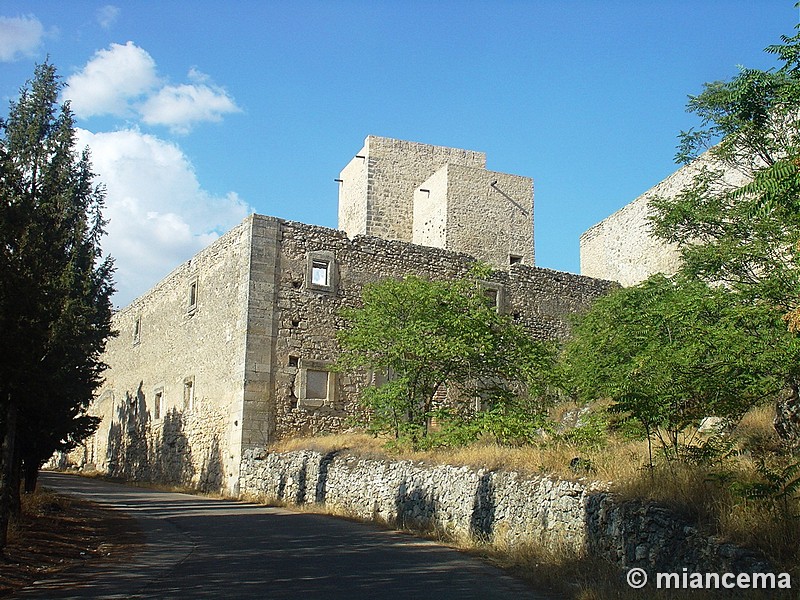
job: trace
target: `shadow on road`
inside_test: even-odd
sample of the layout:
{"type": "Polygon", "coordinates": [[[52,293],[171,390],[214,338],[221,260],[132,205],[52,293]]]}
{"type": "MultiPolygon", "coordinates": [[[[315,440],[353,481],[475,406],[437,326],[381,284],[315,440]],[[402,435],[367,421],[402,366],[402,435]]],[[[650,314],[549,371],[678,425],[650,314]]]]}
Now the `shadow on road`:
{"type": "Polygon", "coordinates": [[[451,549],[413,537],[323,515],[303,513],[245,503],[135,488],[60,474],[45,473],[41,483],[60,492],[75,494],[123,511],[135,518],[145,532],[147,547],[126,566],[100,566],[28,588],[17,596],[23,598],[256,598],[260,599],[307,598],[343,599],[366,598],[434,598],[441,599],[544,598],[520,582],[495,569],[451,549]]]}

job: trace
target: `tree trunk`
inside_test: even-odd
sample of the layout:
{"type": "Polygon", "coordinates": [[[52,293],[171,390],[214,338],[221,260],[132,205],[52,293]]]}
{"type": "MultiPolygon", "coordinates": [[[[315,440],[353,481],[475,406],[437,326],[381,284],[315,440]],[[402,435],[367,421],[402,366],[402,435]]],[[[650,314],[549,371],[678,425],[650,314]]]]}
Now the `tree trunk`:
{"type": "Polygon", "coordinates": [[[797,382],[792,382],[779,394],[776,404],[776,413],[773,424],[780,438],[791,448],[795,449],[800,447],[800,387],[797,382]]]}
{"type": "Polygon", "coordinates": [[[37,484],[39,471],[39,465],[38,461],[32,460],[25,460],[23,463],[24,485],[24,490],[26,494],[35,492],[37,484]]]}
{"type": "Polygon", "coordinates": [[[19,449],[19,444],[15,435],[15,439],[12,468],[9,480],[10,492],[9,512],[11,518],[18,518],[21,513],[21,500],[20,496],[21,478],[21,457],[19,449]]]}
{"type": "Polygon", "coordinates": [[[7,543],[10,514],[13,475],[18,409],[9,392],[7,399],[7,403],[3,421],[4,429],[2,433],[2,444],[0,448],[0,554],[4,551],[7,543]]]}

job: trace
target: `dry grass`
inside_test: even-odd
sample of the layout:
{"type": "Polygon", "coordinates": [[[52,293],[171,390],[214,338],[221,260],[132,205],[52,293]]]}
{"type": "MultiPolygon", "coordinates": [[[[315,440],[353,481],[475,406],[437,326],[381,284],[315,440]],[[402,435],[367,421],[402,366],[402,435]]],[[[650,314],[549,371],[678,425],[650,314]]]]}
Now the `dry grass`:
{"type": "Polygon", "coordinates": [[[285,452],[307,450],[323,453],[352,450],[363,456],[373,455],[377,457],[384,457],[390,455],[385,446],[387,439],[381,439],[370,435],[359,433],[343,433],[309,437],[300,437],[290,438],[276,442],[271,448],[277,452],[285,452]]]}
{"type": "Polygon", "coordinates": [[[271,449],[277,452],[308,450],[324,453],[335,451],[353,453],[362,457],[387,458],[479,468],[490,470],[513,470],[529,475],[553,475],[568,479],[587,478],[600,481],[615,481],[637,476],[643,470],[647,459],[647,448],[645,442],[613,439],[604,448],[580,449],[568,443],[554,441],[542,446],[509,447],[489,442],[478,443],[462,448],[446,448],[423,451],[412,451],[408,449],[386,448],[387,439],[358,433],[348,433],[311,437],[300,437],[283,440],[274,444],[271,449]],[[592,465],[590,471],[571,469],[570,464],[577,456],[592,465]]]}

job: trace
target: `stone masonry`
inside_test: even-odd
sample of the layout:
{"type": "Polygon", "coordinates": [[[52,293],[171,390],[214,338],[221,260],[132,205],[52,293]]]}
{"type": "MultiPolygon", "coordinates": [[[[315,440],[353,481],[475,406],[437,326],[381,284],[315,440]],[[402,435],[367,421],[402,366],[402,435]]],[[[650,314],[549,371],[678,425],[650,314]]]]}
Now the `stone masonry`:
{"type": "MultiPolygon", "coordinates": [[[[371,373],[343,374],[329,370],[339,355],[335,335],[342,326],[341,308],[358,306],[365,283],[413,274],[433,279],[451,279],[468,273],[482,247],[502,264],[484,284],[497,292],[498,307],[540,339],[563,339],[569,332],[568,316],[584,309],[613,285],[609,282],[533,267],[531,179],[485,171],[483,154],[370,137],[366,141],[364,159],[356,157],[343,171],[362,183],[368,182],[384,201],[400,187],[408,193],[407,224],[413,229],[414,196],[427,184],[434,202],[425,196],[426,224],[437,220],[439,241],[429,232],[424,244],[384,237],[325,228],[253,214],[113,317],[119,336],[110,340],[103,358],[110,368],[91,411],[103,417],[102,425],[76,461],[115,475],[181,484],[236,493],[239,488],[241,456],[246,449],[261,448],[284,436],[341,431],[357,409],[358,394],[373,381],[371,373]],[[512,226],[501,232],[496,225],[504,215],[512,226]],[[481,237],[478,214],[487,219],[486,233],[481,237]],[[451,246],[474,247],[474,254],[454,250],[451,246]],[[398,173],[390,177],[393,161],[399,161],[398,173]],[[430,164],[420,168],[420,156],[427,156],[430,164]],[[469,182],[478,182],[471,196],[469,182]]],[[[396,216],[365,210],[351,184],[342,183],[346,215],[358,217],[372,231],[396,216]]]]}
{"type": "MultiPolygon", "coordinates": [[[[656,197],[675,197],[688,187],[703,168],[721,168],[712,163],[708,152],[694,162],[681,168],[628,204],[582,234],[580,238],[580,270],[582,275],[615,281],[624,286],[636,285],[656,273],[670,275],[676,273],[681,262],[677,246],[652,237],[650,228],[651,200],[656,197]]],[[[738,187],[746,182],[747,178],[743,173],[732,169],[725,169],[725,181],[727,185],[738,187]]]]}
{"type": "Polygon", "coordinates": [[[534,265],[533,214],[533,181],[529,178],[486,170],[486,157],[484,153],[377,137],[368,135],[363,147],[340,174],[339,209],[339,228],[352,237],[360,234],[463,252],[498,268],[506,268],[511,261],[534,265]]]}
{"type": "Polygon", "coordinates": [[[243,493],[252,497],[294,505],[315,504],[361,519],[378,521],[415,530],[434,531],[451,539],[476,539],[506,548],[534,545],[579,555],[590,554],[625,569],[640,567],[651,573],[669,571],[752,573],[773,571],[767,561],[756,553],[706,535],[667,508],[642,501],[619,501],[600,485],[541,476],[523,476],[518,473],[404,461],[383,460],[355,457],[344,452],[321,453],[309,451],[274,453],[255,448],[244,452],[241,472],[243,493]]]}

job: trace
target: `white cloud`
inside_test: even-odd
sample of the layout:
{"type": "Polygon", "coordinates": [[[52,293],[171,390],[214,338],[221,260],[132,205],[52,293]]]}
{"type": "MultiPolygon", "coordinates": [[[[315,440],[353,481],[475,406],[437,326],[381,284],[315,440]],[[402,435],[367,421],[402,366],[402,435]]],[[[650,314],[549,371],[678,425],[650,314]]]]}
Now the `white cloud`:
{"type": "Polygon", "coordinates": [[[0,62],[10,62],[22,56],[32,56],[38,50],[45,32],[41,22],[33,15],[18,17],[0,17],[0,62]]]}
{"type": "Polygon", "coordinates": [[[174,133],[186,134],[199,122],[219,122],[224,115],[241,111],[232,97],[223,89],[213,84],[208,76],[194,68],[189,71],[188,78],[191,83],[179,84],[166,84],[158,77],[155,62],[147,52],[129,41],[126,45],[112,44],[108,49],[98,51],[82,70],[68,78],[64,96],[72,101],[72,107],[76,115],[83,118],[98,115],[111,115],[130,118],[137,118],[147,125],[164,126],[174,133]]]}
{"type": "Polygon", "coordinates": [[[99,25],[104,29],[108,29],[115,24],[120,14],[121,10],[119,7],[112,5],[105,5],[97,10],[96,14],[99,25]]]}
{"type": "MultiPolygon", "coordinates": [[[[143,121],[151,125],[164,125],[177,133],[187,133],[193,124],[206,121],[219,122],[224,114],[236,112],[240,110],[235,103],[225,91],[216,87],[203,84],[185,84],[174,86],[165,86],[154,95],[150,96],[140,108],[143,121]]],[[[196,72],[192,71],[190,75],[196,78],[196,72]]]]}
{"type": "Polygon", "coordinates": [[[114,300],[116,305],[126,305],[173,269],[240,221],[251,212],[251,208],[232,191],[223,197],[213,196],[200,186],[192,166],[179,147],[158,138],[131,129],[107,133],[95,133],[78,129],[78,146],[90,146],[94,170],[107,189],[105,216],[109,221],[104,249],[115,257],[117,269],[115,278],[118,290],[114,300]]]}
{"type": "Polygon", "coordinates": [[[85,118],[96,115],[108,115],[125,116],[131,114],[132,101],[140,99],[146,94],[152,92],[159,84],[155,62],[147,52],[129,41],[126,45],[112,44],[109,49],[96,52],[94,56],[81,71],[67,78],[64,95],[71,100],[73,110],[77,116],[85,118]]]}

